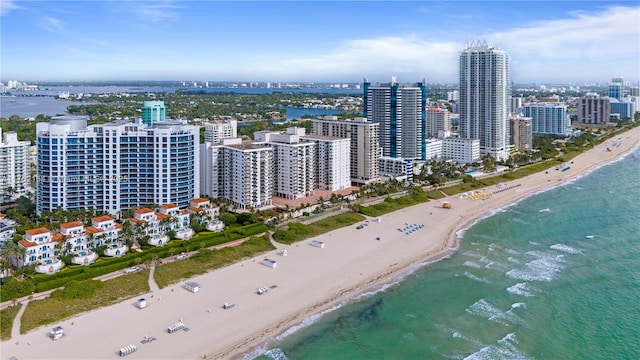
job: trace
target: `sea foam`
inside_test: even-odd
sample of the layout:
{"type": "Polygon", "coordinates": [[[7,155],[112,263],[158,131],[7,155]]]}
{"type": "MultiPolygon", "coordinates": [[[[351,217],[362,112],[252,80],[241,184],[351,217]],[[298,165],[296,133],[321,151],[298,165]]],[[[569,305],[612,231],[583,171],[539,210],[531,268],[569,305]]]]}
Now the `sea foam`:
{"type": "Polygon", "coordinates": [[[263,355],[271,359],[276,360],[288,360],[288,359],[283,350],[279,348],[275,348],[268,351],[266,351],[263,355]]]}
{"type": "Polygon", "coordinates": [[[561,255],[549,254],[538,251],[531,251],[526,253],[528,255],[537,257],[537,259],[526,263],[524,267],[525,268],[513,269],[505,273],[507,276],[513,279],[531,281],[544,281],[549,282],[562,270],[564,261],[561,255]]]}
{"type": "Polygon", "coordinates": [[[467,308],[466,311],[470,314],[486,318],[487,319],[505,325],[516,323],[523,323],[522,319],[515,314],[511,312],[511,310],[504,312],[484,299],[481,299],[476,302],[467,308]]]}
{"type": "Polygon", "coordinates": [[[556,250],[572,254],[581,254],[582,252],[582,250],[576,249],[567,245],[563,244],[553,244],[555,245],[551,245],[550,248],[556,250]]]}
{"type": "Polygon", "coordinates": [[[500,359],[511,360],[522,360],[531,359],[516,347],[518,343],[514,333],[509,333],[499,340],[498,340],[496,345],[490,345],[486,346],[474,353],[464,358],[464,360],[496,360],[500,359]]]}
{"type": "Polygon", "coordinates": [[[507,291],[512,294],[528,297],[532,297],[536,295],[536,293],[540,291],[538,290],[527,283],[525,282],[521,282],[507,288],[507,291]]]}

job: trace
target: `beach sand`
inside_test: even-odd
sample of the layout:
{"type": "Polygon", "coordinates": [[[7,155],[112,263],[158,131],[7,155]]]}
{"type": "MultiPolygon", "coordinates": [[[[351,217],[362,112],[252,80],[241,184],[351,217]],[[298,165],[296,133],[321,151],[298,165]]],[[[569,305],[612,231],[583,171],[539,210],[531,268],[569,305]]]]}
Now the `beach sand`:
{"type": "Polygon", "coordinates": [[[455,251],[458,239],[456,233],[484,216],[538,191],[564,183],[600,165],[610,162],[635,147],[640,140],[640,128],[635,128],[580,155],[567,164],[570,168],[565,171],[550,169],[521,179],[484,189],[488,197],[474,200],[455,196],[414,206],[381,217],[379,223],[373,217],[363,229],[350,226],[290,246],[277,244],[278,250],[190,279],[200,284],[201,291],[193,294],[182,287],[184,282],[142,296],[148,300],[148,308],[138,309],[134,299],[86,313],[50,326],[40,328],[1,344],[1,358],[8,359],[14,355],[17,359],[119,359],[118,350],[130,344],[136,345],[137,351],[125,357],[129,359],[203,359],[219,359],[240,358],[313,315],[320,313],[368,291],[393,282],[420,264],[441,259],[455,251]],[[65,337],[54,342],[45,335],[56,324],[64,327],[65,337]],[[181,320],[189,330],[169,334],[166,328],[181,320]],[[277,262],[277,268],[267,267],[260,262],[266,257],[277,262]],[[257,295],[257,288],[274,286],[266,294],[257,295]],[[237,304],[232,308],[223,310],[222,305],[230,300],[237,304]],[[312,247],[311,240],[323,241],[324,248],[312,247]],[[155,341],[144,344],[140,342],[145,336],[156,337],[155,341]],[[407,231],[398,231],[410,225],[417,229],[407,235],[407,231]],[[451,209],[442,208],[443,200],[451,203],[451,209]],[[287,249],[287,257],[280,254],[280,249],[287,249]]]}

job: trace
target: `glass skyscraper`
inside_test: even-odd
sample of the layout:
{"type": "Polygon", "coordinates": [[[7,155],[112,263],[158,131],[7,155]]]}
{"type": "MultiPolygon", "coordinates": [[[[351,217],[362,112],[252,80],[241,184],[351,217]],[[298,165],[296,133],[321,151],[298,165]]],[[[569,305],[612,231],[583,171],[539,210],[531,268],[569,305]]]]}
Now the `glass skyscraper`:
{"type": "Polygon", "coordinates": [[[364,112],[368,121],[379,124],[379,140],[384,156],[426,160],[426,81],[412,84],[400,84],[396,82],[396,78],[392,77],[391,83],[373,85],[365,78],[364,85],[364,112]]]}
{"type": "Polygon", "coordinates": [[[166,118],[166,110],[165,105],[163,101],[144,101],[142,109],[142,122],[148,126],[152,126],[156,122],[164,121],[166,118]]]}
{"type": "Polygon", "coordinates": [[[624,97],[624,82],[622,77],[614,77],[609,85],[609,92],[608,96],[615,99],[620,100],[624,97]]]}
{"type": "Polygon", "coordinates": [[[489,154],[497,160],[505,160],[509,157],[508,123],[509,101],[510,96],[508,54],[504,51],[489,45],[485,42],[472,42],[460,55],[459,69],[460,87],[460,119],[459,132],[461,138],[480,140],[480,151],[482,156],[489,154]]]}
{"type": "Polygon", "coordinates": [[[539,103],[529,103],[524,105],[523,109],[524,117],[531,117],[532,133],[537,134],[549,134],[567,136],[570,132],[570,121],[567,116],[566,111],[566,105],[562,102],[555,102],[551,103],[547,102],[541,102],[539,103]]]}

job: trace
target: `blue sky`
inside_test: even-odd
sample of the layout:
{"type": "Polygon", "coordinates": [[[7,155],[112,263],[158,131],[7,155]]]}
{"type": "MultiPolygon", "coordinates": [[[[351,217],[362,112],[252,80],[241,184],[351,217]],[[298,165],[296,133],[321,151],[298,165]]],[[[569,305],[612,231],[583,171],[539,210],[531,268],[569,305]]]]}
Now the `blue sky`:
{"type": "Polygon", "coordinates": [[[518,83],[570,83],[607,82],[616,75],[634,83],[640,81],[640,3],[636,1],[405,1],[234,1],[36,1],[0,0],[1,17],[0,80],[166,80],[282,82],[361,82],[365,76],[372,81],[387,81],[394,75],[402,82],[417,81],[425,77],[429,83],[457,83],[458,54],[473,40],[486,40],[510,54],[511,79],[518,83]]]}

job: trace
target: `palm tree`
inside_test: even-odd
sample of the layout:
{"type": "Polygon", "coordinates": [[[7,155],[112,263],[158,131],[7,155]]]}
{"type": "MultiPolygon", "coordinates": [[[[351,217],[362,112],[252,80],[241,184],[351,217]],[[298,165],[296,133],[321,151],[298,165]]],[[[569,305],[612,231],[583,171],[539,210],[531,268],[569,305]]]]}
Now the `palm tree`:
{"type": "Polygon", "coordinates": [[[73,249],[73,245],[69,242],[64,239],[64,250],[63,255],[65,256],[70,254],[73,249]]]}
{"type": "Polygon", "coordinates": [[[132,224],[129,220],[125,220],[122,225],[122,230],[121,234],[123,237],[127,246],[131,247],[133,244],[134,228],[133,230],[132,224]]]}
{"type": "Polygon", "coordinates": [[[0,255],[1,255],[14,266],[17,267],[20,259],[23,263],[26,256],[26,249],[20,246],[14,241],[5,241],[0,248],[0,255]]]}
{"type": "Polygon", "coordinates": [[[95,247],[95,235],[92,233],[87,236],[87,249],[90,249],[95,247]]]}

